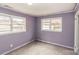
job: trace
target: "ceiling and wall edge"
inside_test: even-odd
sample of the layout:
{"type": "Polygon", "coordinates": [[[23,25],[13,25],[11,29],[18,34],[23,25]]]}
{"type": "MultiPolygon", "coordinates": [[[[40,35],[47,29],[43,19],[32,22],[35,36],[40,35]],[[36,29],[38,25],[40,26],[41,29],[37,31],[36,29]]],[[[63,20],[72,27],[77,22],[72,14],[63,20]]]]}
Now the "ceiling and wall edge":
{"type": "MultiPolygon", "coordinates": [[[[28,14],[15,10],[11,7],[7,5],[1,5],[0,3],[0,7],[4,8],[17,12],[21,13],[26,15],[35,17],[40,17],[40,14],[39,16],[38,15],[36,16],[37,15],[28,14]]],[[[67,13],[74,12],[77,10],[78,4],[79,3],[75,3],[75,8],[74,6],[73,10],[67,11],[58,12],[51,14],[45,15],[41,15],[41,16],[45,16],[57,14],[67,13]]]]}
{"type": "Polygon", "coordinates": [[[0,7],[6,9],[16,12],[23,14],[28,16],[35,17],[34,15],[28,14],[15,10],[11,7],[7,5],[1,5],[0,3],[0,7]]]}

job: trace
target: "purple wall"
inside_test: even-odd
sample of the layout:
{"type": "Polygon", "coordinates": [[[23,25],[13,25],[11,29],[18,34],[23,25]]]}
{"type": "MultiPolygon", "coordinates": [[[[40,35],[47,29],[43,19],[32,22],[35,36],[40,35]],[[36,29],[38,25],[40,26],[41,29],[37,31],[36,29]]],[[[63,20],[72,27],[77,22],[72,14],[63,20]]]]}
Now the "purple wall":
{"type": "Polygon", "coordinates": [[[28,16],[24,14],[13,11],[3,8],[0,7],[0,13],[5,13],[13,15],[26,17],[28,25],[27,26],[27,31],[26,32],[16,33],[8,34],[4,35],[0,35],[0,54],[1,54],[8,51],[21,45],[30,41],[34,38],[34,27],[35,23],[34,20],[36,19],[31,16],[28,16]],[[13,48],[10,48],[10,44],[13,44],[14,45],[13,48]]]}
{"type": "Polygon", "coordinates": [[[37,22],[38,26],[37,24],[37,34],[38,40],[48,41],[49,42],[58,44],[63,45],[66,47],[73,48],[74,46],[74,13],[72,12],[68,13],[58,14],[57,15],[43,16],[36,19],[38,19],[37,22]],[[41,27],[40,29],[41,25],[40,22],[41,24],[40,19],[45,18],[49,18],[50,16],[51,18],[54,17],[62,17],[62,22],[63,20],[62,24],[63,22],[63,26],[62,30],[64,31],[60,32],[56,32],[46,31],[41,31],[41,27]]]}
{"type": "Polygon", "coordinates": [[[17,12],[7,9],[3,8],[0,7],[0,13],[5,13],[13,15],[26,17],[27,21],[27,31],[25,32],[19,33],[15,33],[3,35],[0,35],[0,54],[1,54],[12,49],[17,47],[23,44],[28,42],[34,38],[46,41],[53,43],[60,44],[65,46],[72,47],[73,49],[74,45],[74,13],[70,12],[72,13],[66,13],[54,15],[39,17],[37,17],[37,20],[35,17],[24,14],[17,12]],[[40,19],[43,18],[48,18],[49,17],[62,17],[63,19],[63,32],[59,33],[53,32],[46,31],[48,32],[44,31],[41,31],[40,24],[40,19]],[[10,48],[10,44],[13,44],[15,46],[12,48],[10,48]]]}

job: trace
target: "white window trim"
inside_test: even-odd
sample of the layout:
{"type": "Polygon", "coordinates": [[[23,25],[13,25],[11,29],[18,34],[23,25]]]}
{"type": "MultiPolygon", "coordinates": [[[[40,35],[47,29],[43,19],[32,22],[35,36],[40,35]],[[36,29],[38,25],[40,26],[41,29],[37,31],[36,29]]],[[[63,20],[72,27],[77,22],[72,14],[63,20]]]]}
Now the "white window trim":
{"type": "Polygon", "coordinates": [[[24,24],[25,30],[23,31],[6,31],[0,32],[0,36],[1,35],[9,34],[16,33],[26,32],[26,17],[20,16],[16,16],[4,13],[0,13],[0,15],[10,17],[11,21],[13,16],[14,17],[15,17],[24,19],[25,23],[24,24]]]}
{"type": "MultiPolygon", "coordinates": [[[[41,31],[47,31],[52,32],[62,32],[62,30],[60,31],[52,31],[51,29],[51,25],[50,26],[50,30],[46,30],[46,29],[43,30],[42,27],[42,20],[46,20],[44,19],[49,20],[54,19],[61,18],[61,23],[62,21],[62,17],[52,17],[54,18],[50,17],[52,18],[42,18],[41,21],[41,31]]],[[[62,22],[61,29],[64,29],[62,27],[63,23],[62,22]]],[[[51,23],[51,21],[49,22],[51,23]]]]}
{"type": "MultiPolygon", "coordinates": [[[[11,17],[20,18],[24,19],[25,23],[24,24],[25,30],[23,31],[22,32],[25,32],[27,30],[26,27],[26,18],[24,17],[12,16],[10,17],[13,18],[11,17]]],[[[20,32],[22,31],[11,31],[14,32],[20,32]]]]}

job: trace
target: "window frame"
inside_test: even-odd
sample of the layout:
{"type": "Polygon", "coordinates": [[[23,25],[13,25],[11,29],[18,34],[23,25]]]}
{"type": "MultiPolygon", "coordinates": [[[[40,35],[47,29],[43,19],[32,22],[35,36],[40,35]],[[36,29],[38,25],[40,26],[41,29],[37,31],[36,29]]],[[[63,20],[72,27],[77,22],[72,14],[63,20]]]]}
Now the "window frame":
{"type": "Polygon", "coordinates": [[[54,17],[52,18],[45,18],[41,19],[41,31],[46,31],[57,32],[62,32],[62,24],[63,26],[62,21],[62,17],[54,17]],[[61,26],[60,24],[61,30],[57,30],[57,31],[50,29],[52,28],[52,24],[51,26],[52,22],[50,21],[54,20],[57,19],[61,21],[61,26]],[[50,22],[49,28],[50,26],[49,30],[43,29],[43,26],[46,26],[42,24],[44,23],[43,20],[49,20],[50,22]]]}
{"type": "MultiPolygon", "coordinates": [[[[49,22],[51,22],[50,21],[48,17],[48,19],[47,18],[41,19],[41,30],[49,31],[51,31],[42,27],[45,26],[45,20],[46,22],[47,24],[48,22],[46,20],[49,20],[49,22]],[[44,25],[43,26],[43,24],[44,24],[44,25]]],[[[48,26],[49,28],[50,30],[50,26],[49,26],[48,26]]],[[[49,23],[49,25],[51,24],[49,23]]],[[[47,27],[47,26],[46,26],[46,27],[47,27]]]]}
{"type": "MultiPolygon", "coordinates": [[[[12,19],[13,17],[16,18],[20,18],[24,19],[25,22],[24,23],[25,30],[23,31],[26,31],[26,26],[27,28],[26,21],[26,17],[21,17],[15,16],[11,16],[12,19]]],[[[24,32],[22,31],[12,31],[15,32],[24,32]]],[[[12,30],[13,28],[13,24],[12,25],[12,30]]],[[[12,22],[13,23],[13,19],[12,22]]]]}
{"type": "MultiPolygon", "coordinates": [[[[6,14],[0,13],[0,15],[5,17],[9,17],[9,20],[10,18],[10,16],[6,14]]],[[[12,29],[8,30],[0,31],[1,32],[11,31],[10,30],[12,29]]],[[[11,21],[12,20],[10,20],[10,21],[11,21]]],[[[11,23],[10,24],[11,26],[11,23]]]]}
{"type": "Polygon", "coordinates": [[[5,16],[10,18],[10,30],[6,31],[7,30],[1,31],[0,32],[1,34],[5,34],[14,33],[26,32],[26,17],[18,16],[16,16],[4,13],[0,13],[1,16],[5,16]],[[12,19],[13,17],[20,18],[22,18],[24,21],[24,28],[25,26],[24,30],[20,31],[13,31],[12,27],[13,29],[12,25],[13,26],[12,22],[13,23],[12,19]]]}

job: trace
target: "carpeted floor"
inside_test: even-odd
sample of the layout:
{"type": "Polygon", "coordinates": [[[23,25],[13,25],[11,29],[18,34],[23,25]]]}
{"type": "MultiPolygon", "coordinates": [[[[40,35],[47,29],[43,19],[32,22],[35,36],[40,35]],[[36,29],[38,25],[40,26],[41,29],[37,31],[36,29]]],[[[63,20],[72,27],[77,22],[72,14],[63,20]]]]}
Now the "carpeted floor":
{"type": "Polygon", "coordinates": [[[74,55],[73,50],[71,49],[69,49],[61,47],[54,45],[42,42],[36,41],[35,41],[31,43],[26,45],[23,47],[9,53],[8,55],[74,55]]]}

